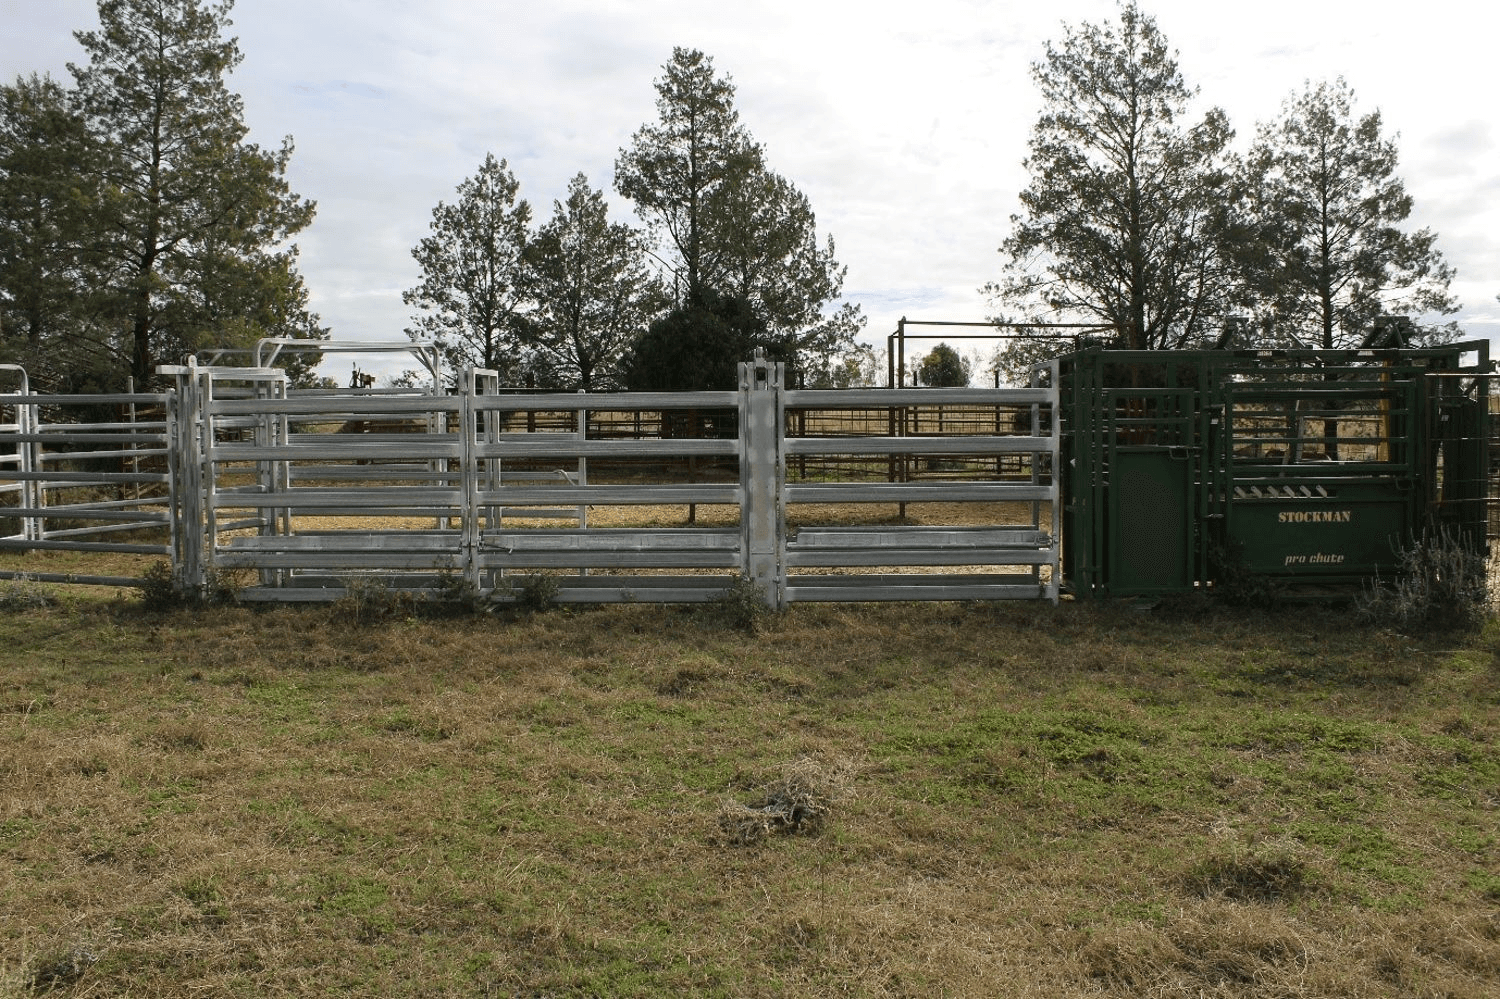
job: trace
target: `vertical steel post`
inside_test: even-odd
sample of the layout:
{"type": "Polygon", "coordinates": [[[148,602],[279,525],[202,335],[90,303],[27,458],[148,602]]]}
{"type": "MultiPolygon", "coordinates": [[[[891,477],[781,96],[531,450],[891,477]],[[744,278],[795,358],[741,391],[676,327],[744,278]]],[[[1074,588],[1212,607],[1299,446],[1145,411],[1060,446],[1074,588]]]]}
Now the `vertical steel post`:
{"type": "Polygon", "coordinates": [[[167,506],[169,523],[170,557],[174,578],[180,579],[184,570],[185,504],[185,482],[183,464],[185,438],[181,428],[186,415],[187,393],[185,387],[185,373],[189,370],[184,366],[163,366],[158,367],[158,375],[170,375],[174,377],[173,388],[167,391],[165,405],[167,450],[167,506]]]}
{"type": "Polygon", "coordinates": [[[211,498],[206,496],[207,478],[204,474],[206,451],[204,444],[203,384],[208,378],[200,375],[195,358],[189,358],[186,366],[161,366],[159,373],[174,375],[176,382],[176,418],[171,423],[171,444],[169,458],[169,476],[173,497],[174,576],[179,586],[197,593],[206,585],[203,556],[204,509],[211,504],[211,498]]]}
{"type": "Polygon", "coordinates": [[[460,379],[458,434],[460,441],[460,472],[461,494],[460,525],[460,552],[462,559],[464,580],[477,590],[482,584],[479,551],[481,510],[479,502],[480,471],[478,453],[478,429],[476,416],[479,381],[474,368],[469,367],[460,379]]]}
{"type": "MultiPolygon", "coordinates": [[[[270,450],[278,445],[278,415],[263,411],[258,417],[254,429],[256,446],[270,450]]],[[[282,463],[271,459],[264,459],[257,462],[258,476],[262,493],[273,496],[281,492],[279,485],[280,476],[279,467],[282,463]]],[[[258,533],[263,537],[278,535],[283,519],[283,509],[272,507],[260,509],[258,533]]],[[[274,395],[274,386],[258,379],[253,382],[253,399],[264,400],[274,395]]],[[[258,574],[260,586],[275,586],[279,581],[280,571],[261,567],[258,574]]],[[[285,420],[285,415],[281,414],[280,419],[285,420]]]]}
{"type": "MultiPolygon", "coordinates": [[[[501,411],[491,408],[485,408],[476,412],[476,432],[482,428],[482,442],[493,453],[492,446],[500,441],[501,411]]],[[[470,381],[474,395],[492,397],[499,394],[499,373],[489,369],[472,368],[470,381]]],[[[483,488],[492,494],[502,487],[502,472],[501,459],[492,454],[479,465],[483,488]]],[[[484,508],[485,514],[484,527],[491,530],[498,529],[501,524],[502,509],[498,506],[491,505],[484,508]]]]}
{"type": "MultiPolygon", "coordinates": [[[[1027,457],[1030,468],[1030,481],[1035,488],[1043,485],[1042,468],[1043,452],[1033,451],[1027,457]]],[[[1029,434],[1034,437],[1042,436],[1041,407],[1034,402],[1029,408],[1029,434]]],[[[1041,500],[1033,500],[1030,505],[1031,511],[1031,527],[1041,530],[1041,500]]],[[[1058,531],[1056,518],[1054,489],[1054,506],[1048,530],[1054,541],[1058,531]]],[[[1037,565],[1030,569],[1033,581],[1040,583],[1041,566],[1037,565]]],[[[1030,383],[1033,388],[1039,387],[1040,378],[1034,368],[1030,383]]],[[[1055,457],[1056,438],[1055,427],[1051,427],[1052,452],[1055,457]]],[[[1055,588],[1057,573],[1055,565],[1051,573],[1051,583],[1055,588]]],[[[1054,459],[1048,464],[1052,474],[1056,474],[1054,459]]],[[[995,433],[999,433],[998,406],[995,433]]],[[[1055,419],[1055,406],[1049,419],[1055,419]]],[[[1055,360],[1052,372],[1055,376],[1055,360]]]]}
{"type": "MultiPolygon", "coordinates": [[[[476,452],[479,459],[476,463],[476,484],[493,497],[503,487],[501,459],[494,455],[494,445],[499,444],[502,412],[493,408],[480,408],[478,397],[483,396],[493,397],[499,394],[499,374],[495,370],[474,368],[468,381],[475,397],[475,433],[487,457],[476,452]]],[[[481,530],[477,537],[480,547],[483,541],[482,529],[497,530],[501,525],[503,508],[493,503],[482,508],[476,507],[476,515],[483,514],[481,530]]],[[[498,581],[498,574],[494,569],[477,574],[479,588],[486,591],[494,588],[498,581]]],[[[476,546],[475,555],[477,560],[482,549],[476,546]]]]}
{"type": "Polygon", "coordinates": [[[784,363],[768,361],[759,349],[753,361],[739,365],[740,423],[739,435],[741,488],[741,568],[743,575],[754,583],[767,607],[779,610],[785,603],[784,553],[785,521],[784,501],[785,473],[783,455],[784,363]]]}
{"type": "Polygon", "coordinates": [[[906,338],[905,329],[907,320],[904,316],[898,321],[897,340],[897,357],[895,370],[896,376],[895,387],[905,387],[905,378],[906,374],[905,363],[905,342],[906,338]]]}
{"type": "MultiPolygon", "coordinates": [[[[15,403],[15,425],[17,437],[17,469],[21,474],[19,506],[33,510],[41,508],[41,483],[32,476],[41,466],[38,456],[39,442],[29,439],[37,433],[38,417],[35,405],[25,401],[15,403]]],[[[43,527],[40,518],[33,514],[21,516],[21,537],[28,541],[41,540],[43,527]]],[[[19,365],[4,365],[4,369],[16,372],[19,377],[19,386],[15,393],[22,397],[30,395],[28,374],[19,365]]]]}
{"type": "Polygon", "coordinates": [[[178,377],[175,388],[167,391],[164,396],[163,415],[167,457],[166,509],[168,522],[169,544],[168,549],[174,574],[180,570],[181,539],[183,530],[180,456],[181,450],[180,423],[181,385],[182,379],[178,377]]]}
{"type": "MultiPolygon", "coordinates": [[[[586,447],[588,418],[588,408],[576,410],[577,438],[581,450],[586,447]]],[[[577,480],[574,484],[580,486],[588,485],[588,458],[581,453],[577,459],[577,480]]],[[[587,504],[580,504],[577,509],[577,524],[580,529],[587,529],[587,504]]],[[[586,399],[587,391],[580,389],[577,394],[586,399]]],[[[581,575],[587,575],[587,569],[579,571],[581,575]]]]}
{"type": "MultiPolygon", "coordinates": [[[[139,444],[136,436],[137,408],[133,399],[127,406],[131,459],[131,473],[138,475],[140,471],[139,444]]],[[[127,376],[127,392],[133,396],[136,391],[134,376],[127,376]]],[[[142,492],[141,484],[138,479],[132,484],[133,497],[138,500],[142,492]]]]}
{"type": "Polygon", "coordinates": [[[216,472],[214,464],[215,425],[213,410],[213,375],[210,369],[194,369],[192,381],[196,384],[197,418],[193,434],[197,450],[193,457],[192,465],[198,486],[194,491],[198,506],[194,520],[196,528],[189,535],[196,549],[195,571],[192,577],[184,580],[184,584],[191,587],[194,594],[202,596],[206,591],[217,544],[218,517],[216,502],[216,472]]]}
{"type": "MultiPolygon", "coordinates": [[[[292,487],[291,462],[288,456],[275,462],[277,489],[284,494],[289,494],[292,487]]],[[[290,452],[285,450],[291,443],[292,426],[289,415],[284,413],[276,421],[277,443],[283,454],[289,456],[290,452]]],[[[280,536],[289,537],[295,533],[292,508],[288,506],[277,509],[275,516],[276,530],[280,536]]],[[[283,400],[289,397],[290,381],[283,375],[274,383],[272,397],[283,400]]],[[[290,570],[280,570],[277,574],[278,585],[293,574],[290,570]]]]}
{"type": "MultiPolygon", "coordinates": [[[[588,421],[588,409],[578,409],[576,413],[576,435],[580,451],[586,449],[588,421]]],[[[588,485],[588,458],[581,452],[577,459],[577,471],[575,485],[584,486],[588,485]]],[[[577,507],[577,528],[585,531],[588,526],[588,508],[586,504],[580,503],[577,507]]],[[[590,573],[587,566],[578,568],[578,575],[586,576],[590,573]]],[[[587,391],[580,389],[578,395],[586,400],[587,391]]]]}

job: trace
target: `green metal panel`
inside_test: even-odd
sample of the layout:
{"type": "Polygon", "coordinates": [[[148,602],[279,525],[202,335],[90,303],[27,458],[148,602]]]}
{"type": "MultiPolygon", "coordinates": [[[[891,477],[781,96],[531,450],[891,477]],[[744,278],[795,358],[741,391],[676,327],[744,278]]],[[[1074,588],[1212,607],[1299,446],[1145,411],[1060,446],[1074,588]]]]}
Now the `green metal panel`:
{"type": "Polygon", "coordinates": [[[1063,532],[1065,585],[1077,597],[1166,593],[1212,583],[1208,553],[1221,543],[1241,553],[1248,570],[1295,583],[1358,583],[1393,566],[1396,549],[1434,522],[1458,527],[1472,547],[1483,547],[1489,464],[1485,403],[1490,362],[1486,341],[1423,348],[1140,352],[1088,348],[1060,359],[1065,501],[1063,532]]]}
{"type": "Polygon", "coordinates": [[[1359,484],[1341,484],[1312,487],[1290,485],[1244,490],[1233,500],[1227,533],[1242,554],[1245,569],[1258,574],[1306,582],[1355,582],[1392,571],[1396,549],[1410,536],[1414,507],[1410,485],[1396,481],[1359,484]]]}
{"type": "Polygon", "coordinates": [[[1429,386],[1435,399],[1433,428],[1437,489],[1430,520],[1457,530],[1474,550],[1483,550],[1487,544],[1487,506],[1489,495],[1489,431],[1487,410],[1489,390],[1488,378],[1460,379],[1433,377],[1428,380],[1439,384],[1429,386]]]}
{"type": "Polygon", "coordinates": [[[1115,450],[1109,490],[1110,528],[1108,591],[1115,596],[1153,595],[1190,589],[1193,585],[1193,525],[1191,494],[1191,465],[1186,448],[1128,447],[1115,450]]]}

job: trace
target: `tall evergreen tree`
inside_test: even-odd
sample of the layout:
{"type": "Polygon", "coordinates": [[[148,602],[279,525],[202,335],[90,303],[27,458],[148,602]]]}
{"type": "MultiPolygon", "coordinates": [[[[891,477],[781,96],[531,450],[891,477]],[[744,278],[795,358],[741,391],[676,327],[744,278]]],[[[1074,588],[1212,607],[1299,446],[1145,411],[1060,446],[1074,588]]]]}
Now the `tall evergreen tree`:
{"type": "Polygon", "coordinates": [[[728,391],[738,387],[737,363],[750,360],[758,347],[773,361],[789,361],[786,341],[778,340],[768,331],[763,318],[749,301],[707,290],[653,322],[624,361],[624,383],[631,391],[728,391]]]}
{"type": "Polygon", "coordinates": [[[224,37],[231,0],[216,6],[193,0],[99,0],[99,30],[74,33],[90,58],[86,66],[71,65],[83,114],[108,155],[101,174],[108,193],[97,239],[114,305],[111,319],[125,333],[119,350],[139,384],[152,378],[155,364],[222,340],[225,316],[241,319],[241,335],[326,335],[306,309],[306,293],[286,242],[312,221],[314,205],[292,193],[284,176],[293,148],[289,137],[274,151],[247,142],[242,100],[226,88],[225,78],[243,59],[235,39],[224,37]],[[226,274],[235,286],[226,299],[226,274]]]}
{"type": "Polygon", "coordinates": [[[756,310],[773,337],[789,345],[790,357],[815,368],[850,347],[864,320],[857,306],[845,303],[828,316],[823,313],[841,296],[845,270],[835,261],[833,240],[819,241],[810,202],[788,180],[766,168],[763,151],[740,122],[731,80],[715,75],[711,58],[696,50],[677,48],[657,83],[659,123],[643,126],[615,161],[616,190],[631,200],[652,231],[665,237],[664,260],[680,312],[704,304],[713,296],[743,301],[756,310]]]}
{"type": "Polygon", "coordinates": [[[1153,19],[1125,1],[1116,23],[1065,26],[1060,44],[1047,43],[1044,58],[1031,69],[1045,106],[1033,130],[1026,166],[1032,179],[1021,195],[1023,211],[1012,218],[1012,232],[1000,249],[1006,260],[1004,279],[983,289],[998,307],[1019,311],[1032,320],[1099,322],[1117,331],[1120,345],[1135,349],[1171,348],[1197,343],[1216,330],[1230,302],[1232,258],[1224,244],[1234,230],[1232,178],[1224,156],[1233,134],[1221,109],[1210,110],[1197,124],[1186,124],[1195,90],[1185,83],[1172,50],[1153,19]]]}
{"type": "MultiPolygon", "coordinates": [[[[1279,120],[1262,127],[1247,164],[1257,214],[1267,238],[1251,272],[1263,323],[1276,336],[1304,345],[1325,348],[1357,346],[1369,335],[1376,317],[1382,314],[1445,316],[1458,310],[1448,286],[1455,273],[1439,253],[1431,229],[1403,230],[1413,204],[1396,172],[1398,158],[1395,140],[1384,135],[1379,111],[1356,116],[1353,92],[1343,79],[1311,85],[1285,103],[1279,120]]],[[[1452,339],[1458,332],[1453,324],[1429,323],[1421,338],[1430,341],[1452,339]]]]}
{"type": "Polygon", "coordinates": [[[714,286],[730,295],[756,303],[772,332],[790,338],[790,351],[803,368],[816,371],[853,347],[853,336],[865,325],[859,306],[844,302],[830,315],[823,314],[826,306],[840,298],[846,268],[836,263],[833,237],[819,245],[814,214],[808,198],[784,177],[761,166],[726,187],[719,204],[720,211],[713,237],[720,273],[714,286]]]}
{"type": "Polygon", "coordinates": [[[527,342],[556,381],[570,388],[594,390],[620,387],[620,362],[663,303],[662,290],[646,262],[645,236],[628,225],[610,222],[603,192],[591,188],[581,172],[570,183],[566,202],[555,202],[553,218],[540,229],[530,246],[528,257],[537,309],[527,342]]]}
{"type": "Polygon", "coordinates": [[[635,133],[630,147],[621,151],[615,166],[615,185],[620,194],[634,202],[638,213],[654,231],[664,235],[668,244],[668,263],[680,303],[718,285],[721,276],[720,243],[715,231],[733,189],[762,167],[761,151],[740,123],[731,80],[715,75],[711,58],[698,51],[678,47],[656,83],[659,124],[647,124],[635,133]]]}
{"type": "Polygon", "coordinates": [[[476,174],[459,183],[454,204],[440,202],[432,211],[431,233],[411,251],[422,272],[420,284],[402,294],[404,302],[419,309],[415,325],[406,331],[412,339],[432,338],[452,366],[472,365],[500,372],[506,379],[514,379],[523,367],[524,344],[533,298],[529,288],[525,254],[530,237],[531,206],[523,199],[518,201],[519,184],[505,162],[488,153],[476,174]]]}
{"type": "Polygon", "coordinates": [[[33,75],[0,87],[0,351],[4,360],[21,363],[38,382],[62,389],[61,376],[108,367],[111,355],[94,342],[100,332],[92,322],[89,307],[94,288],[92,227],[100,209],[95,145],[69,91],[49,77],[33,75]]]}

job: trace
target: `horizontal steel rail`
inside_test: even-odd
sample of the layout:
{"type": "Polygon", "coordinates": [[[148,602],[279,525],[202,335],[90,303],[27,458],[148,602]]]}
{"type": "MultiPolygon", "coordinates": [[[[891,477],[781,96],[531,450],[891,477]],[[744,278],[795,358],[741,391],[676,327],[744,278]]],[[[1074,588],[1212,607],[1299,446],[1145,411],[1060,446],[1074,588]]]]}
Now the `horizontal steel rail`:
{"type": "Polygon", "coordinates": [[[1057,486],[1049,484],[965,481],[950,480],[945,482],[879,483],[815,483],[789,484],[786,491],[789,503],[814,504],[959,502],[964,503],[1033,502],[1049,502],[1058,498],[1057,486]]]}
{"type": "Polygon", "coordinates": [[[37,550],[88,552],[99,552],[147,555],[167,555],[171,549],[165,544],[90,542],[69,540],[32,539],[28,540],[0,539],[0,549],[18,551],[37,550]]]}
{"type": "Polygon", "coordinates": [[[855,454],[875,456],[915,453],[923,455],[964,455],[1050,452],[1056,443],[1052,438],[1024,436],[974,436],[943,437],[886,437],[790,438],[786,441],[786,454],[855,454]]]}
{"type": "Polygon", "coordinates": [[[169,520],[166,511],[154,512],[126,511],[115,505],[101,504],[97,507],[80,504],[71,504],[66,506],[36,507],[0,507],[0,517],[63,517],[76,520],[104,520],[129,523],[118,523],[119,529],[136,529],[141,524],[166,525],[169,520]]]}
{"type": "Polygon", "coordinates": [[[0,405],[23,405],[31,407],[67,407],[113,405],[159,406],[165,404],[166,393],[123,393],[76,395],[29,394],[0,394],[0,405]]]}
{"type": "Polygon", "coordinates": [[[108,576],[72,573],[53,573],[6,570],[0,570],[0,579],[44,583],[75,585],[89,585],[116,588],[137,588],[146,585],[145,580],[138,577],[108,576]]]}
{"type": "Polygon", "coordinates": [[[130,472],[71,472],[54,469],[32,471],[7,471],[3,474],[9,479],[38,482],[48,487],[70,485],[166,484],[169,479],[168,473],[130,472]]]}
{"type": "Polygon", "coordinates": [[[860,602],[944,600],[1008,600],[1045,599],[1051,597],[1050,586],[1020,574],[932,576],[925,579],[911,574],[862,576],[850,575],[789,576],[785,594],[787,603],[851,601],[860,602]]]}
{"type": "Polygon", "coordinates": [[[788,390],[785,394],[785,407],[791,408],[845,409],[862,408],[874,409],[911,406],[957,407],[989,407],[1002,406],[1010,408],[1051,404],[1056,398],[1050,389],[1026,389],[917,388],[913,389],[868,389],[788,390]]]}

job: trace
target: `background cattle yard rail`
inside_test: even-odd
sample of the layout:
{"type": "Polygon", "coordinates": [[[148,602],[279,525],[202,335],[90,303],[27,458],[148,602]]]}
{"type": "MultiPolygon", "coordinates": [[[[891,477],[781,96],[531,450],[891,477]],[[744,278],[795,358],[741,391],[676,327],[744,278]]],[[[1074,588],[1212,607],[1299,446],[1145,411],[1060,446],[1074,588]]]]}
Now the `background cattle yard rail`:
{"type": "MultiPolygon", "coordinates": [[[[0,550],[41,550],[169,556],[174,549],[179,519],[172,508],[173,472],[169,459],[175,401],[170,394],[47,395],[31,393],[24,370],[12,365],[0,365],[0,375],[7,379],[0,400],[0,550]]],[[[134,586],[138,578],[107,575],[0,571],[0,578],[26,577],[41,581],[134,586]]]]}

